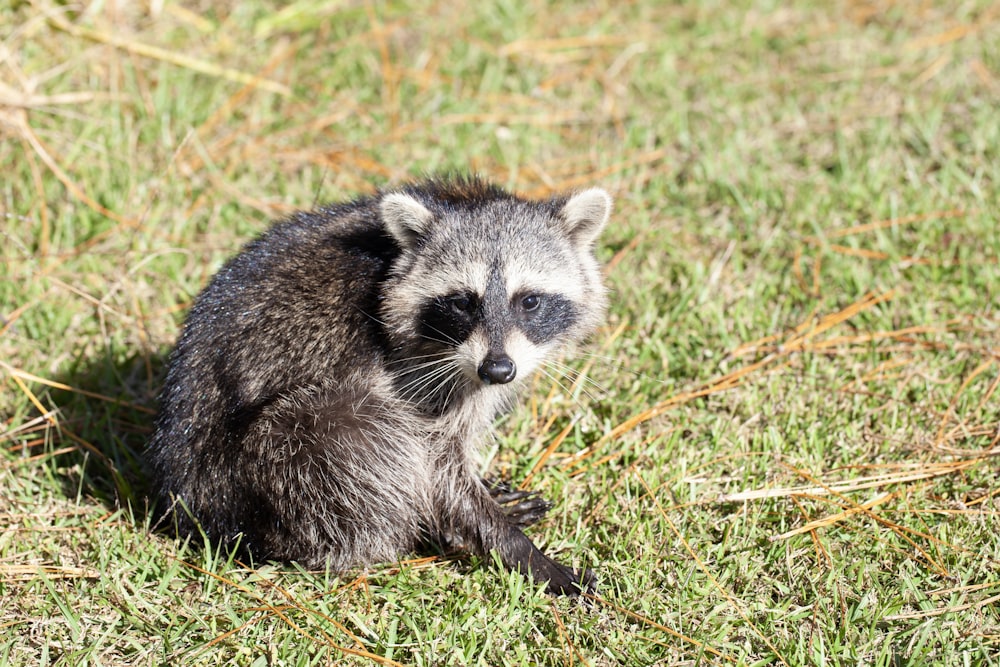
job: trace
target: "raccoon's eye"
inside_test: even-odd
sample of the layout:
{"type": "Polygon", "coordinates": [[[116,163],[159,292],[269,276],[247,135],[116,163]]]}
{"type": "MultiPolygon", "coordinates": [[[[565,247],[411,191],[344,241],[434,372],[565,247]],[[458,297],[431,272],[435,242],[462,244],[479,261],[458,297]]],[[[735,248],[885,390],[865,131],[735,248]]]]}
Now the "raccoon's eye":
{"type": "Polygon", "coordinates": [[[467,314],[471,313],[477,308],[476,300],[468,295],[461,295],[450,298],[449,301],[451,308],[456,312],[467,314]]]}
{"type": "Polygon", "coordinates": [[[533,294],[529,294],[521,299],[521,305],[524,310],[528,312],[536,310],[540,304],[540,296],[533,294]]]}

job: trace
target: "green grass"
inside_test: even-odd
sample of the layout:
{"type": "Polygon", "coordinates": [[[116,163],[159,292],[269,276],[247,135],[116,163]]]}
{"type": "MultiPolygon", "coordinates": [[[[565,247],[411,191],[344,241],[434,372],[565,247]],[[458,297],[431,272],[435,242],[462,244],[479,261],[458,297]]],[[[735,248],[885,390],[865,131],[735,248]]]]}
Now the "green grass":
{"type": "Polygon", "coordinates": [[[1000,423],[1000,14],[993,3],[722,3],[598,2],[406,3],[50,3],[0,3],[0,450],[0,664],[59,664],[573,664],[996,664],[1000,638],[1000,510],[996,500],[1000,423]],[[614,304],[606,327],[568,363],[588,368],[591,395],[540,378],[520,409],[502,423],[491,470],[535,486],[557,505],[531,536],[561,560],[597,570],[602,588],[590,607],[552,598],[490,562],[417,560],[334,576],[267,564],[250,567],[210,548],[176,543],[149,531],[141,458],[164,362],[187,307],[216,268],[276,216],[424,174],[474,170],[529,195],[601,184],[616,196],[616,215],[601,244],[614,304]],[[553,457],[542,453],[572,423],[553,457]],[[239,75],[259,75],[274,84],[248,85],[239,75]]]}

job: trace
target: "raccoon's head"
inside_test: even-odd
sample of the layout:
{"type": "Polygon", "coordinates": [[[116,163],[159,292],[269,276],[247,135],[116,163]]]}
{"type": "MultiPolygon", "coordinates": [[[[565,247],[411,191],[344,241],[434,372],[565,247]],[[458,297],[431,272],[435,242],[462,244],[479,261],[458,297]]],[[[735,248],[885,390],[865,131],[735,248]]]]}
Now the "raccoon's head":
{"type": "Polygon", "coordinates": [[[379,205],[385,228],[402,250],[387,281],[381,314],[401,363],[400,390],[408,399],[441,405],[470,391],[517,384],[567,342],[577,340],[595,328],[604,314],[606,296],[592,248],[611,211],[611,197],[597,187],[566,197],[543,201],[526,201],[478,181],[451,184],[438,183],[383,195],[379,205]]]}

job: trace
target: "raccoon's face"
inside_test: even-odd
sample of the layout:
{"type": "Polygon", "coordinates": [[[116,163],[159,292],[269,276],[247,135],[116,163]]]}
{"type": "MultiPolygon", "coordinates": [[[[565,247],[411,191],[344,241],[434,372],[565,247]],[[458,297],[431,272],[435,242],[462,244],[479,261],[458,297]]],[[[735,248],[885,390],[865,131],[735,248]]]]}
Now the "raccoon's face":
{"type": "Polygon", "coordinates": [[[462,205],[436,206],[434,200],[421,201],[411,194],[394,193],[383,196],[380,209],[387,228],[402,248],[385,295],[382,316],[396,345],[408,359],[402,393],[412,389],[415,399],[446,392],[445,401],[458,389],[476,390],[524,379],[564,343],[580,338],[594,328],[602,316],[606,299],[592,245],[610,213],[611,199],[603,190],[591,189],[564,200],[529,202],[509,196],[462,205]]]}

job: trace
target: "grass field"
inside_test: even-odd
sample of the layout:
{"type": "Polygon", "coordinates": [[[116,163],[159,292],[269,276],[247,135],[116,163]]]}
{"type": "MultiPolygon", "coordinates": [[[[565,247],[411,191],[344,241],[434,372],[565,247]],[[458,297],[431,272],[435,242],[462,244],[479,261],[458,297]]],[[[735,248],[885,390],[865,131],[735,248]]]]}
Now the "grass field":
{"type": "Polygon", "coordinates": [[[0,12],[0,665],[175,665],[647,665],[698,664],[971,665],[1000,663],[1000,23],[996,2],[594,2],[274,2],[6,0],[0,12]],[[142,463],[164,360],[193,297],[226,258],[278,216],[421,175],[473,170],[530,196],[600,184],[616,196],[615,215],[600,245],[614,304],[605,328],[566,362],[587,375],[587,384],[538,378],[521,408],[503,422],[490,470],[539,490],[557,505],[529,535],[561,560],[596,570],[602,585],[589,607],[553,597],[488,562],[421,558],[337,576],[268,564],[251,567],[221,553],[150,534],[142,463]]]}

